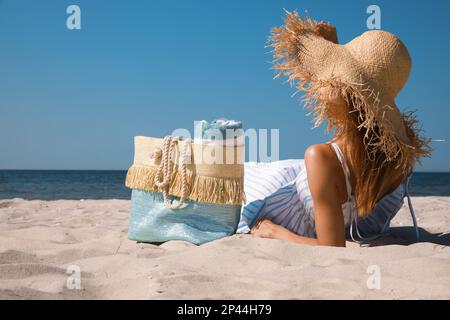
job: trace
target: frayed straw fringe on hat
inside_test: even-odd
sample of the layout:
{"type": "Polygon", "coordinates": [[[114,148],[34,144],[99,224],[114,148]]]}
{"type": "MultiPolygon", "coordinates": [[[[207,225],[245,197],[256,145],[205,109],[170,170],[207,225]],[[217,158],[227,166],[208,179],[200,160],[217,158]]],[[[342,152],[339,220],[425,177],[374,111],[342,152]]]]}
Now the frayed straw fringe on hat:
{"type": "Polygon", "coordinates": [[[393,34],[379,30],[368,31],[344,45],[340,45],[327,40],[317,32],[317,22],[309,18],[303,19],[295,12],[288,12],[283,26],[274,28],[270,37],[270,45],[274,50],[274,66],[278,73],[276,77],[284,74],[292,84],[297,82],[297,91],[305,91],[304,102],[315,117],[315,127],[327,120],[329,130],[333,128],[341,131],[351,119],[348,115],[337,115],[324,104],[320,103],[318,99],[319,91],[323,88],[333,88],[340,91],[347,103],[351,102],[354,108],[351,112],[358,112],[359,129],[367,129],[363,140],[370,160],[374,158],[378,152],[383,152],[386,156],[385,162],[398,161],[397,167],[403,170],[412,167],[421,157],[430,155],[429,140],[419,136],[419,130],[416,126],[416,120],[412,112],[401,114],[395,103],[395,98],[408,79],[411,67],[411,59],[405,45],[393,34]]]}

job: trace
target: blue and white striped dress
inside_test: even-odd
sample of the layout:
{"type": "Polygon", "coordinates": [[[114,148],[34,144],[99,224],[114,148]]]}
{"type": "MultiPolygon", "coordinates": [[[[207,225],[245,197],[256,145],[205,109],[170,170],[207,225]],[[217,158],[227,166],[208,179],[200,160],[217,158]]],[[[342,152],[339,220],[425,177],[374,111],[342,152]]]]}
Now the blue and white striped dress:
{"type": "MultiPolygon", "coordinates": [[[[305,163],[303,159],[297,160],[287,160],[268,163],[245,163],[245,177],[244,188],[246,193],[247,203],[242,207],[240,221],[238,226],[237,233],[248,233],[255,222],[262,218],[266,218],[277,224],[282,226],[299,235],[314,238],[316,237],[314,213],[314,207],[307,179],[307,173],[305,163]]],[[[357,224],[355,230],[360,238],[369,240],[370,235],[379,234],[386,230],[391,220],[402,206],[404,197],[408,197],[408,204],[415,228],[418,236],[416,220],[408,192],[409,177],[394,191],[381,199],[376,205],[371,215],[365,219],[358,217],[354,198],[351,189],[348,167],[342,153],[337,144],[332,144],[343,169],[346,180],[348,199],[342,206],[345,226],[354,240],[352,228],[353,223],[357,224]]]]}
{"type": "Polygon", "coordinates": [[[298,234],[311,237],[315,236],[313,205],[312,200],[307,181],[306,172],[306,168],[303,160],[285,160],[272,163],[245,163],[245,180],[244,185],[247,201],[246,205],[242,207],[241,219],[237,231],[239,233],[248,233],[255,222],[261,218],[267,218],[277,224],[281,225],[298,234]]]}

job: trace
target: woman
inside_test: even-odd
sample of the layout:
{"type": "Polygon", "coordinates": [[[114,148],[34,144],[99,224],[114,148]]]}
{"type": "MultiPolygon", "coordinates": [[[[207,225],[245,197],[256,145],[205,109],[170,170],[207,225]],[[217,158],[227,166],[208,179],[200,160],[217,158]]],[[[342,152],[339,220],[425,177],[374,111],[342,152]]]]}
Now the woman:
{"type": "Polygon", "coordinates": [[[422,157],[430,154],[429,141],[420,137],[415,127],[416,121],[411,113],[403,114],[397,109],[394,99],[407,80],[411,66],[411,60],[406,48],[400,40],[390,33],[377,30],[369,31],[344,45],[339,45],[335,28],[323,22],[317,23],[310,19],[303,20],[296,12],[288,13],[284,26],[274,29],[270,39],[274,52],[274,64],[280,75],[285,75],[291,83],[296,82],[298,91],[305,91],[306,103],[316,117],[316,126],[326,120],[329,128],[334,130],[333,140],[329,143],[310,146],[305,153],[305,168],[294,181],[266,198],[251,227],[251,234],[261,237],[279,239],[302,244],[334,246],[345,246],[346,230],[357,217],[368,217],[382,198],[395,190],[411,173],[416,162],[422,157]]]}

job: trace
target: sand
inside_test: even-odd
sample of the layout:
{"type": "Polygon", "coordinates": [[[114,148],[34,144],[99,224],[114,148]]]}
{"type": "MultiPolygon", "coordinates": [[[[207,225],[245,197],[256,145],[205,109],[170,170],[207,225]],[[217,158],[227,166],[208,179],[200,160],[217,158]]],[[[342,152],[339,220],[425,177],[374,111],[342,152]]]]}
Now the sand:
{"type": "Polygon", "coordinates": [[[276,240],[256,238],[250,235],[236,235],[198,246],[183,241],[172,241],[159,245],[138,243],[126,239],[130,202],[124,200],[48,201],[0,200],[0,298],[7,299],[241,299],[450,299],[450,197],[415,197],[413,201],[421,228],[422,243],[415,243],[410,218],[404,206],[393,222],[393,230],[370,247],[348,242],[346,248],[312,247],[287,243],[276,240]]]}

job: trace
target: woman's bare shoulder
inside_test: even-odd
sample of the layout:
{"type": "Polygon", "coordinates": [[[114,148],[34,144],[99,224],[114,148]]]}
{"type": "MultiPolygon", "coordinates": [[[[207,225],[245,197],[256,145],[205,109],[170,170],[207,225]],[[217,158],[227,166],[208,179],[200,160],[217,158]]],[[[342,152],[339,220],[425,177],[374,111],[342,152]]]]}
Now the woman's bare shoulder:
{"type": "Polygon", "coordinates": [[[331,148],[329,144],[313,144],[315,145],[310,145],[306,150],[304,156],[304,157],[306,161],[311,160],[316,161],[320,161],[320,162],[324,161],[326,162],[334,160],[335,156],[334,157],[334,152],[331,148]]]}
{"type": "Polygon", "coordinates": [[[305,164],[308,171],[312,170],[317,171],[314,169],[320,170],[322,176],[325,174],[328,178],[338,176],[334,174],[341,170],[340,164],[335,153],[330,144],[315,144],[310,146],[306,149],[304,157],[305,159],[305,164]]]}

